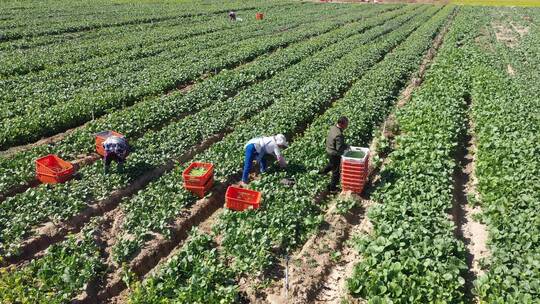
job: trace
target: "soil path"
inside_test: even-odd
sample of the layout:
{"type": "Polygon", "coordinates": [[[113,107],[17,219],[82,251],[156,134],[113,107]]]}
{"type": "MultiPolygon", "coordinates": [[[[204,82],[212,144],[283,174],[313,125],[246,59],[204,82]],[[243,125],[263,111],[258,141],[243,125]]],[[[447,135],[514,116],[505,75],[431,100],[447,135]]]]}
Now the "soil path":
{"type": "Polygon", "coordinates": [[[171,160],[165,164],[150,171],[138,178],[130,185],[114,192],[108,197],[102,200],[88,204],[88,207],[66,221],[57,224],[50,222],[42,224],[39,228],[35,230],[35,235],[22,243],[20,254],[4,260],[0,266],[5,266],[11,264],[15,264],[25,260],[32,259],[35,254],[47,248],[53,244],[62,241],[68,233],[78,233],[82,227],[95,217],[101,216],[107,212],[116,209],[122,200],[135,194],[149,183],[158,178],[175,167],[178,162],[187,162],[197,154],[203,151],[213,144],[221,140],[226,133],[221,133],[208,139],[191,149],[181,157],[175,160],[171,160]]]}
{"type": "MultiPolygon", "coordinates": [[[[289,290],[286,289],[287,284],[279,284],[275,281],[273,286],[266,289],[266,300],[255,299],[255,302],[268,303],[340,303],[344,300],[355,303],[362,303],[363,299],[354,299],[349,296],[346,287],[346,279],[351,276],[355,265],[361,258],[355,250],[346,244],[346,240],[355,235],[368,235],[372,228],[371,223],[365,215],[365,210],[373,204],[369,199],[370,188],[374,187],[380,177],[377,168],[370,173],[370,182],[366,191],[367,198],[355,197],[360,207],[354,209],[345,217],[339,216],[333,212],[332,207],[325,217],[325,223],[318,234],[310,239],[299,252],[294,255],[291,260],[293,265],[290,271],[290,279],[289,290]]],[[[426,54],[417,72],[411,78],[408,85],[402,92],[396,103],[398,108],[403,107],[410,99],[413,91],[421,85],[426,71],[436,54],[448,30],[455,15],[455,13],[450,16],[447,23],[435,38],[432,46],[426,54]]],[[[391,113],[380,128],[383,135],[393,146],[394,142],[396,126],[395,116],[391,113]]],[[[387,152],[375,151],[376,141],[370,145],[370,150],[378,154],[383,161],[383,166],[386,161],[387,152]]]]}
{"type": "MultiPolygon", "coordinates": [[[[476,142],[473,131],[474,127],[469,116],[466,123],[467,125],[467,132],[461,143],[461,148],[456,157],[458,166],[454,173],[454,205],[452,211],[452,217],[456,225],[455,234],[457,238],[464,242],[466,246],[466,255],[468,271],[465,275],[465,293],[470,302],[474,303],[478,303],[478,299],[473,293],[474,286],[473,284],[477,277],[483,274],[479,264],[480,260],[490,255],[487,246],[487,241],[488,235],[487,226],[475,219],[475,216],[481,212],[481,208],[478,204],[481,200],[480,196],[476,189],[477,181],[475,176],[476,152],[476,142]]],[[[469,97],[467,100],[469,107],[471,102],[469,97]]]]}
{"type": "MultiPolygon", "coordinates": [[[[10,148],[6,150],[0,151],[0,157],[8,158],[15,154],[26,151],[39,146],[46,145],[53,145],[61,141],[71,134],[78,130],[82,129],[86,127],[95,120],[90,120],[83,124],[60,133],[47,137],[41,139],[35,142],[23,145],[15,146],[10,148]]],[[[194,84],[194,81],[190,81],[182,84],[177,84],[174,89],[168,90],[162,93],[161,95],[169,95],[176,91],[179,91],[185,94],[191,90],[194,84]]],[[[131,105],[127,107],[119,110],[121,111],[131,108],[137,104],[137,101],[131,105]]],[[[210,74],[205,74],[200,80],[204,80],[210,74]]],[[[148,98],[146,97],[140,99],[148,98]]]]}
{"type": "MultiPolygon", "coordinates": [[[[1,203],[8,198],[16,195],[25,191],[30,188],[37,187],[40,183],[40,181],[34,178],[30,179],[25,182],[10,189],[6,192],[0,194],[0,203],[1,203]]],[[[81,167],[92,163],[101,158],[97,153],[93,153],[88,155],[79,155],[77,159],[71,162],[73,165],[76,171],[81,167]]],[[[74,177],[77,177],[76,173],[74,177]]]]}
{"type": "MultiPolygon", "coordinates": [[[[342,304],[344,299],[350,303],[363,303],[364,301],[350,297],[346,284],[346,280],[352,276],[355,264],[358,263],[361,257],[357,251],[348,242],[341,252],[341,256],[338,261],[332,269],[318,292],[314,298],[313,303],[321,304],[325,303],[332,304],[342,304]]],[[[372,232],[372,226],[368,218],[362,214],[358,214],[359,224],[350,228],[349,236],[366,235],[372,232]]],[[[361,207],[366,210],[371,206],[372,202],[368,201],[363,201],[364,205],[361,207]]]]}

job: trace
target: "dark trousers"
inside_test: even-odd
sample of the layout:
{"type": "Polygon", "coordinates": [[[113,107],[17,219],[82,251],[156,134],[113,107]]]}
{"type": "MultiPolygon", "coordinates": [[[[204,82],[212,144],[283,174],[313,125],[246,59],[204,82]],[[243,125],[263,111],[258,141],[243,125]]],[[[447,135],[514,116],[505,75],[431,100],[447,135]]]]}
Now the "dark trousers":
{"type": "Polygon", "coordinates": [[[111,163],[113,160],[120,164],[123,164],[124,160],[124,158],[120,157],[114,153],[105,153],[104,159],[104,163],[105,167],[109,167],[111,163]]]}
{"type": "Polygon", "coordinates": [[[326,167],[321,170],[321,174],[326,174],[331,171],[332,172],[332,176],[331,183],[328,188],[336,188],[340,180],[340,174],[341,156],[337,155],[327,155],[329,161],[326,167]]]}

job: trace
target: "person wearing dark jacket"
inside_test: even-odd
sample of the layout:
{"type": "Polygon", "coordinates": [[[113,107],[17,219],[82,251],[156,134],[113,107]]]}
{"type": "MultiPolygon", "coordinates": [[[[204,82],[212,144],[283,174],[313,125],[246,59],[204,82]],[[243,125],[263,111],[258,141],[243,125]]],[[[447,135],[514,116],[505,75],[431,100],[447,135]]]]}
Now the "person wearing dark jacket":
{"type": "Polygon", "coordinates": [[[331,171],[332,173],[332,177],[330,185],[328,187],[328,191],[336,191],[340,178],[340,171],[341,157],[348,148],[345,139],[343,132],[348,126],[348,117],[340,117],[338,120],[336,125],[331,126],[326,141],[326,150],[327,156],[329,161],[326,167],[320,170],[319,173],[324,175],[331,171]]]}

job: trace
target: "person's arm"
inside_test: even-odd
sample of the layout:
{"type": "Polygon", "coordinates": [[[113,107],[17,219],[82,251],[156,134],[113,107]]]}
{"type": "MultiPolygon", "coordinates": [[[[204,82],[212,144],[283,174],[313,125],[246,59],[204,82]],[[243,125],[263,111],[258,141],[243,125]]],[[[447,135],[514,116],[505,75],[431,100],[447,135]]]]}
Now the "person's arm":
{"type": "Polygon", "coordinates": [[[285,167],[287,166],[287,163],[285,159],[281,153],[281,152],[278,146],[276,145],[274,148],[274,154],[276,155],[276,159],[278,160],[280,167],[284,168],[285,167]]]}
{"type": "Polygon", "coordinates": [[[335,137],[335,147],[338,152],[340,155],[343,154],[347,147],[343,134],[340,134],[335,137]]]}
{"type": "Polygon", "coordinates": [[[118,157],[123,159],[124,158],[125,148],[125,143],[122,139],[115,144],[115,153],[117,156],[118,157]]]}
{"type": "Polygon", "coordinates": [[[266,172],[267,167],[266,164],[266,160],[263,155],[263,157],[261,157],[259,161],[260,171],[262,173],[266,172]]]}

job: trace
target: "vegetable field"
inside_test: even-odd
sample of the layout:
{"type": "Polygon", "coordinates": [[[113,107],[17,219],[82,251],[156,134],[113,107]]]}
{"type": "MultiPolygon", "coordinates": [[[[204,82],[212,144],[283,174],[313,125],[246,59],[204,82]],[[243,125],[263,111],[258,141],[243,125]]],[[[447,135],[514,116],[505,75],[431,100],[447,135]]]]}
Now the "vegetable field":
{"type": "MultiPolygon", "coordinates": [[[[0,2],[0,303],[540,303],[540,8],[408,4],[374,4],[286,1],[141,1],[9,0],[0,2]],[[370,147],[367,181],[362,193],[328,192],[330,177],[317,172],[328,163],[324,143],[329,128],[343,115],[351,122],[344,133],[349,146],[370,147]],[[224,205],[227,187],[240,183],[246,142],[255,137],[284,133],[290,145],[282,151],[289,165],[282,169],[272,160],[266,173],[252,175],[248,188],[263,193],[260,208],[235,212],[224,205]],[[110,129],[120,133],[129,140],[130,153],[123,168],[114,164],[107,175],[96,149],[94,134],[110,129]],[[52,153],[75,165],[76,175],[62,184],[41,184],[36,178],[35,159],[52,153]],[[184,173],[192,162],[212,163],[213,182],[202,198],[184,188],[184,173]],[[232,22],[226,14],[234,9],[238,19],[232,22]]],[[[206,166],[187,170],[194,179],[209,175],[206,166]]],[[[349,152],[349,157],[364,158],[364,152],[349,152]]]]}

